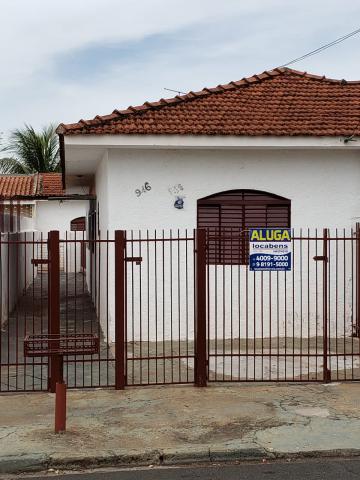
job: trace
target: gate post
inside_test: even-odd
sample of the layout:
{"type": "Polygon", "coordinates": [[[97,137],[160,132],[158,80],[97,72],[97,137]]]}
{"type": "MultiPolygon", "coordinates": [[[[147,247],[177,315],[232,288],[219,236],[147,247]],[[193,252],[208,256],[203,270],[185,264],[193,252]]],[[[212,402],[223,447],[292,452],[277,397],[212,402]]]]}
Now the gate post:
{"type": "Polygon", "coordinates": [[[125,307],[125,290],[126,286],[125,279],[125,261],[126,239],[126,232],[117,230],[115,233],[115,311],[115,389],[122,390],[125,388],[125,307]]]}
{"type": "Polygon", "coordinates": [[[207,384],[207,362],[206,339],[206,230],[200,229],[196,229],[196,270],[195,297],[196,301],[195,336],[195,384],[199,387],[205,387],[207,384]]]}
{"type": "Polygon", "coordinates": [[[325,384],[331,382],[331,372],[328,368],[328,264],[329,260],[328,255],[328,229],[324,229],[323,232],[323,380],[325,384]]]}
{"type": "MultiPolygon", "coordinates": [[[[60,270],[59,247],[59,231],[50,231],[48,235],[48,330],[49,334],[60,334],[60,270]]],[[[61,359],[57,356],[49,357],[49,389],[53,394],[56,390],[56,383],[60,382],[62,373],[61,370],[61,359]]]]}

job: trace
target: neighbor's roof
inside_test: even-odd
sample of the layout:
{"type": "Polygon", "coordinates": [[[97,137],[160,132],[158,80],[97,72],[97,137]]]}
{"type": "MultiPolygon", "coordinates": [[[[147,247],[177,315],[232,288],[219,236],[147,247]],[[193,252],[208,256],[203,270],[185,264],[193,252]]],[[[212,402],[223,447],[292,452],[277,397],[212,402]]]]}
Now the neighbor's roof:
{"type": "Polygon", "coordinates": [[[60,173],[37,173],[39,174],[23,175],[0,175],[0,198],[6,199],[15,198],[40,198],[44,198],[62,196],[64,195],[64,191],[62,187],[62,177],[60,173]]]}
{"type": "Polygon", "coordinates": [[[359,132],[360,120],[360,81],[335,80],[286,68],[278,68],[255,76],[213,88],[205,88],[201,91],[195,92],[156,102],[145,102],[142,106],[130,107],[125,110],[115,110],[111,115],[97,116],[91,120],[81,120],[77,123],[59,126],[57,132],[64,135],[85,134],[166,134],[189,135],[266,135],[287,136],[291,135],[324,136],[348,136],[359,132]]]}

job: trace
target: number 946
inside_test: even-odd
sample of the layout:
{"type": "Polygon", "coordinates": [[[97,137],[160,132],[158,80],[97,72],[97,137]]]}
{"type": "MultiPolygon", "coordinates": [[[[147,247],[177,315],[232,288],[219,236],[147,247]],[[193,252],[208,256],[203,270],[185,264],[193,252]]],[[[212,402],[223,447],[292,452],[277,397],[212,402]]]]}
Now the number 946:
{"type": "Polygon", "coordinates": [[[135,194],[139,197],[144,193],[145,193],[151,190],[151,184],[150,186],[149,182],[145,182],[142,186],[142,187],[135,190],[135,194]]]}

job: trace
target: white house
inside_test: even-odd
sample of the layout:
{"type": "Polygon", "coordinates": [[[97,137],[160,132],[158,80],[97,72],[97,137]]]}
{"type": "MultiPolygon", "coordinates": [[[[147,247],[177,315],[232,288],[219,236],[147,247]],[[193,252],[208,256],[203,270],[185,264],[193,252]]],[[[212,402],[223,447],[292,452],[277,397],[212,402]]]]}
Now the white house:
{"type": "MultiPolygon", "coordinates": [[[[285,68],[278,68],[252,77],[211,88],[116,111],[110,114],[58,127],[64,187],[74,178],[86,178],[89,190],[96,198],[91,204],[89,212],[93,221],[89,222],[90,238],[105,238],[108,230],[111,239],[115,230],[154,231],[202,228],[215,232],[220,228],[232,228],[242,232],[252,227],[286,227],[321,232],[323,228],[345,228],[350,238],[360,217],[360,81],[334,80],[285,68]]],[[[294,277],[277,277],[279,282],[287,281],[288,289],[276,296],[276,288],[271,289],[271,276],[257,276],[246,294],[252,299],[246,313],[240,301],[234,306],[219,288],[208,304],[211,337],[241,336],[241,328],[249,336],[272,337],[275,328],[277,337],[286,335],[287,328],[294,327],[294,336],[311,338],[322,324],[321,292],[316,289],[315,264],[312,259],[323,246],[316,240],[312,247],[304,241],[302,254],[293,263],[294,277]],[[309,288],[298,297],[286,300],[292,289],[302,288],[303,278],[307,278],[309,288]],[[224,305],[218,325],[212,325],[212,317],[217,314],[216,302],[224,305]],[[266,299],[260,316],[255,297],[260,292],[266,299]],[[302,265],[304,255],[310,259],[306,273],[302,265]],[[285,305],[280,316],[278,303],[285,305]],[[245,318],[255,318],[250,326],[245,318]]],[[[342,275],[341,294],[336,304],[341,306],[344,318],[341,327],[346,335],[351,335],[354,313],[354,280],[350,274],[353,258],[344,252],[338,276],[342,275]]],[[[247,282],[246,249],[241,250],[238,243],[236,261],[218,260],[214,240],[208,283],[212,289],[217,262],[222,265],[223,284],[229,286],[232,265],[238,265],[238,280],[231,280],[236,292],[247,282]]],[[[100,318],[110,318],[109,336],[113,338],[114,291],[112,280],[106,297],[100,292],[106,278],[113,278],[114,266],[110,252],[110,261],[105,270],[99,265],[97,301],[100,318]]],[[[132,299],[136,318],[147,312],[150,323],[156,321],[157,311],[153,305],[154,289],[147,298],[132,299]]],[[[154,339],[155,324],[149,324],[144,331],[148,339],[154,339]]],[[[183,337],[183,312],[177,317],[178,336],[183,337]]],[[[141,326],[131,325],[132,340],[139,339],[141,326]]],[[[155,274],[148,269],[147,273],[153,285],[155,274]]],[[[330,322],[337,316],[330,306],[330,322]]],[[[171,305],[180,310],[180,299],[171,305]]],[[[182,278],[177,288],[185,284],[182,278]]],[[[170,309],[164,315],[168,321],[170,309]]]]}
{"type": "Polygon", "coordinates": [[[2,233],[27,232],[41,232],[46,233],[52,230],[58,230],[63,234],[67,231],[75,230],[71,225],[72,221],[80,217],[84,217],[88,209],[88,188],[81,185],[69,185],[63,189],[61,173],[37,173],[28,175],[0,175],[0,229],[2,233]]]}
{"type": "Polygon", "coordinates": [[[291,213],[285,223],[292,227],[352,227],[360,217],[360,202],[358,186],[360,177],[359,150],[360,82],[330,79],[283,68],[279,68],[253,77],[165,100],[145,104],[73,124],[59,126],[57,130],[61,140],[64,183],[73,175],[88,175],[96,197],[100,230],[162,228],[191,228],[204,225],[199,200],[221,192],[235,190],[258,190],[288,199],[291,213]],[[184,209],[173,208],[178,195],[184,199],[184,209]]]}

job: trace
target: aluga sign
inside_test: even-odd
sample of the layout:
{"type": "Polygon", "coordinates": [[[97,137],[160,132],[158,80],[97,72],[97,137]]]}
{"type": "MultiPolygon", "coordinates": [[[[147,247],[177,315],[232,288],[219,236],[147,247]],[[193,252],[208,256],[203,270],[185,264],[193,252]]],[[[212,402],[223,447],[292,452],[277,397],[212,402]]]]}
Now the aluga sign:
{"type": "Polygon", "coordinates": [[[260,229],[250,229],[249,233],[250,237],[249,259],[250,271],[291,271],[291,252],[292,248],[291,235],[291,229],[285,229],[258,228],[260,229]]]}

